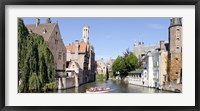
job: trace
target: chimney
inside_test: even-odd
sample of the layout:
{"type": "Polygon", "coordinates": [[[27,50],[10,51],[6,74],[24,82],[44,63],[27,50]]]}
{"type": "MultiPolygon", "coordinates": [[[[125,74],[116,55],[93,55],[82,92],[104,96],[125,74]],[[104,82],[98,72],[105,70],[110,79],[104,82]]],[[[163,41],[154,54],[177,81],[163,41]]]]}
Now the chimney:
{"type": "Polygon", "coordinates": [[[36,28],[40,23],[40,19],[38,18],[36,18],[36,28]]]}
{"type": "Polygon", "coordinates": [[[165,44],[164,40],[161,40],[160,43],[160,50],[162,51],[166,50],[165,49],[164,43],[165,44]]]}
{"type": "Polygon", "coordinates": [[[46,21],[46,23],[51,23],[51,19],[49,18],[47,18],[46,21]]]}
{"type": "Polygon", "coordinates": [[[75,40],[75,59],[78,59],[79,46],[79,41],[77,40],[75,40]]]}

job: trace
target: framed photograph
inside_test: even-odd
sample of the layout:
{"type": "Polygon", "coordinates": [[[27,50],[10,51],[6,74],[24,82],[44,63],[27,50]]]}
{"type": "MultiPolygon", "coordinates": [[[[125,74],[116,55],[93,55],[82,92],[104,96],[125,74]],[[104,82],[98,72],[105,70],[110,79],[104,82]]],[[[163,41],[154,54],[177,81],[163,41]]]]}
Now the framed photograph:
{"type": "Polygon", "coordinates": [[[47,1],[43,0],[39,1],[8,0],[10,1],[1,1],[1,16],[0,20],[1,26],[1,37],[0,41],[1,47],[0,51],[1,57],[1,83],[0,87],[1,99],[0,107],[2,111],[17,110],[103,110],[134,110],[138,111],[143,110],[158,111],[162,110],[185,111],[195,111],[200,109],[199,105],[199,89],[198,60],[195,59],[195,53],[198,58],[198,39],[200,30],[199,25],[200,4],[199,0],[186,0],[176,1],[168,0],[161,1],[155,0],[149,1],[145,0],[139,1],[102,1],[98,0],[94,1],[89,0],[79,1],[62,0],[58,1],[53,0],[47,1]]]}

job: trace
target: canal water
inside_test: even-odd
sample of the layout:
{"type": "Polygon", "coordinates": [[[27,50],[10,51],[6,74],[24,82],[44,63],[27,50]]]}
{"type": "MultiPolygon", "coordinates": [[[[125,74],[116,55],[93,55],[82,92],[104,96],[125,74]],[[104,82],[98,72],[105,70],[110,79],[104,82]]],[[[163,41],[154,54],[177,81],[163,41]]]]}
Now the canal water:
{"type": "Polygon", "coordinates": [[[52,92],[48,92],[51,93],[85,93],[86,91],[86,89],[93,87],[107,87],[111,88],[111,91],[107,92],[108,93],[170,93],[172,92],[158,90],[153,88],[149,88],[147,87],[141,86],[130,84],[126,82],[118,80],[111,80],[103,81],[97,80],[97,81],[89,83],[82,85],[77,88],[73,88],[62,90],[56,90],[52,92]]]}

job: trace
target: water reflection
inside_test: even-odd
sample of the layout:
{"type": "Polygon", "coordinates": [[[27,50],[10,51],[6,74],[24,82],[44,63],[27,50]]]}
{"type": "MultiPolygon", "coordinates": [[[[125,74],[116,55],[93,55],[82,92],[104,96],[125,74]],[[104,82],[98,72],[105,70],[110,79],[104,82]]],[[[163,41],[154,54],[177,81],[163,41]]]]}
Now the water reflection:
{"type": "Polygon", "coordinates": [[[54,92],[48,92],[51,93],[85,93],[86,91],[86,89],[93,87],[108,87],[112,89],[112,90],[107,93],[171,93],[167,91],[163,91],[152,88],[146,88],[148,87],[139,86],[126,83],[128,82],[120,81],[112,80],[108,80],[106,81],[98,81],[89,83],[82,85],[81,86],[77,88],[73,88],[62,90],[52,91],[54,92]]]}

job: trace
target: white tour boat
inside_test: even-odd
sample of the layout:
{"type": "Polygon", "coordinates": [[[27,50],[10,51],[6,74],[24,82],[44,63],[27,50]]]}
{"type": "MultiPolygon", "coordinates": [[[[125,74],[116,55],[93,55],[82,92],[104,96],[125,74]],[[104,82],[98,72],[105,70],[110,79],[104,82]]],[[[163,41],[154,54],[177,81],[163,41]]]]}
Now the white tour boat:
{"type": "Polygon", "coordinates": [[[93,88],[86,89],[86,93],[103,93],[107,92],[111,90],[110,88],[101,88],[93,87],[95,88],[91,87],[93,88]]]}

